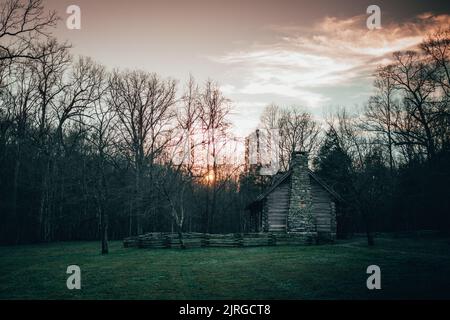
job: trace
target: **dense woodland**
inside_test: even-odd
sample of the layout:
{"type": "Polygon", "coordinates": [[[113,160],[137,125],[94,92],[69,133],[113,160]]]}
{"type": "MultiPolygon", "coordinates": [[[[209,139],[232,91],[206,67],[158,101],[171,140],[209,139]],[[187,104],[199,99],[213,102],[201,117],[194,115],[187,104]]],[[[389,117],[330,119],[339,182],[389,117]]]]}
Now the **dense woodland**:
{"type": "MultiPolygon", "coordinates": [[[[246,227],[246,206],[269,182],[245,170],[242,158],[235,156],[242,139],[233,136],[229,119],[234,104],[223,95],[218,84],[211,80],[198,84],[192,76],[186,84],[140,70],[109,70],[88,57],[76,57],[71,54],[71,46],[50,36],[58,18],[44,9],[41,0],[6,0],[0,7],[0,243],[5,244],[67,240],[103,240],[103,251],[107,253],[107,239],[116,239],[151,231],[243,232],[246,227]]],[[[426,229],[450,230],[450,74],[449,70],[450,30],[441,30],[425,39],[420,47],[413,51],[394,53],[390,65],[380,66],[374,75],[374,94],[358,111],[343,107],[320,122],[300,107],[267,106],[261,117],[260,129],[279,130],[279,152],[282,171],[288,169],[290,156],[295,149],[309,151],[312,169],[345,199],[339,210],[338,235],[344,237],[356,232],[403,231],[426,229]]]]}

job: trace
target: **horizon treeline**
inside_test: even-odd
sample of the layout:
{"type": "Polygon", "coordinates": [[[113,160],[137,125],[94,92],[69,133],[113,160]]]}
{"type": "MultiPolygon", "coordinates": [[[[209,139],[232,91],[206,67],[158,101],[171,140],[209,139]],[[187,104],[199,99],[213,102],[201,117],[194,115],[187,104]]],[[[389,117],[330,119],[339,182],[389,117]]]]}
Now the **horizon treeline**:
{"type": "MultiPolygon", "coordinates": [[[[73,57],[69,44],[59,42],[49,34],[57,20],[55,13],[45,13],[41,0],[22,1],[7,0],[0,14],[0,157],[0,243],[11,244],[48,241],[102,239],[102,252],[107,252],[108,239],[121,239],[127,236],[156,231],[225,233],[246,231],[246,206],[270,182],[246,171],[236,155],[240,141],[231,134],[232,124],[229,119],[233,104],[222,93],[217,83],[210,79],[199,85],[192,76],[185,84],[148,72],[136,70],[109,70],[89,57],[73,57]]],[[[279,130],[280,140],[279,149],[281,169],[288,170],[291,152],[298,150],[308,151],[315,171],[347,201],[339,209],[338,232],[341,237],[357,232],[392,231],[427,229],[449,230],[450,193],[450,121],[449,30],[430,35],[416,51],[394,53],[391,66],[380,66],[375,75],[375,93],[360,114],[341,110],[321,124],[300,108],[285,108],[272,105],[265,109],[261,118],[261,128],[279,130]]]]}

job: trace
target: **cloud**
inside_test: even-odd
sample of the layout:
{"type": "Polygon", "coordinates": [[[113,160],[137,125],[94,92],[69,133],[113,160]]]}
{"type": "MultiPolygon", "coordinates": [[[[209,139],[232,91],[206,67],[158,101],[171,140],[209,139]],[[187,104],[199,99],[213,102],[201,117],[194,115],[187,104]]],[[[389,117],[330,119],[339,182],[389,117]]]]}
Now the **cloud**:
{"type": "Polygon", "coordinates": [[[450,15],[434,15],[430,13],[424,13],[407,22],[386,24],[379,30],[370,30],[366,28],[365,15],[341,19],[334,17],[326,17],[311,27],[287,26],[268,26],[276,35],[271,41],[261,44],[254,44],[248,48],[209,58],[218,63],[227,65],[239,84],[225,85],[227,92],[242,95],[270,95],[293,98],[309,107],[321,106],[331,101],[334,97],[328,93],[330,88],[345,88],[342,93],[352,97],[360,96],[357,91],[351,93],[352,87],[360,89],[361,82],[366,82],[370,86],[372,74],[377,65],[389,63],[392,52],[414,48],[423,40],[424,36],[443,26],[450,25],[450,15]]]}
{"type": "Polygon", "coordinates": [[[229,118],[232,122],[240,124],[238,126],[234,126],[233,129],[234,134],[239,137],[245,137],[257,126],[259,122],[259,118],[261,111],[268,104],[263,101],[253,101],[236,101],[232,112],[229,118]]]}

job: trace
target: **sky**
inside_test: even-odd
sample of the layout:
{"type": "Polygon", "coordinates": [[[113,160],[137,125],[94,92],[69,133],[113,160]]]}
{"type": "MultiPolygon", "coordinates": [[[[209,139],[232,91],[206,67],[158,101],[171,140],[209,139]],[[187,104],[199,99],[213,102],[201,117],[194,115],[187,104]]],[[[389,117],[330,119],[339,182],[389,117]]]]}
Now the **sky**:
{"type": "Polygon", "coordinates": [[[62,19],[54,33],[59,40],[72,42],[74,54],[90,56],[109,68],[139,69],[178,79],[180,91],[191,73],[200,84],[209,78],[217,81],[225,95],[233,101],[232,119],[235,134],[243,138],[258,126],[260,115],[265,106],[271,103],[285,106],[301,108],[310,112],[319,120],[337,108],[361,108],[372,93],[373,72],[378,65],[389,63],[392,52],[414,48],[425,36],[441,27],[450,26],[450,5],[442,1],[373,1],[233,0],[126,0],[44,0],[46,10],[56,10],[62,19]],[[69,30],[66,26],[66,7],[77,4],[81,10],[81,30],[69,30]],[[381,10],[381,29],[369,30],[366,25],[368,5],[378,5],[381,10]]]}

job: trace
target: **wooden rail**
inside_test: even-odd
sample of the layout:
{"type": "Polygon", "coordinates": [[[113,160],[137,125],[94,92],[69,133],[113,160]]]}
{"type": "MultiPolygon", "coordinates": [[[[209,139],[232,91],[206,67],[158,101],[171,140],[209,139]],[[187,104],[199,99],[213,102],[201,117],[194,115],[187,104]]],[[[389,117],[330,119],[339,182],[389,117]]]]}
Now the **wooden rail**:
{"type": "Polygon", "coordinates": [[[264,246],[287,245],[306,245],[316,243],[316,235],[313,233],[297,233],[293,234],[273,233],[243,233],[221,234],[187,233],[182,233],[182,240],[177,233],[147,233],[139,236],[124,238],[123,243],[124,247],[132,247],[156,249],[169,248],[175,248],[222,247],[253,247],[264,246]]]}

